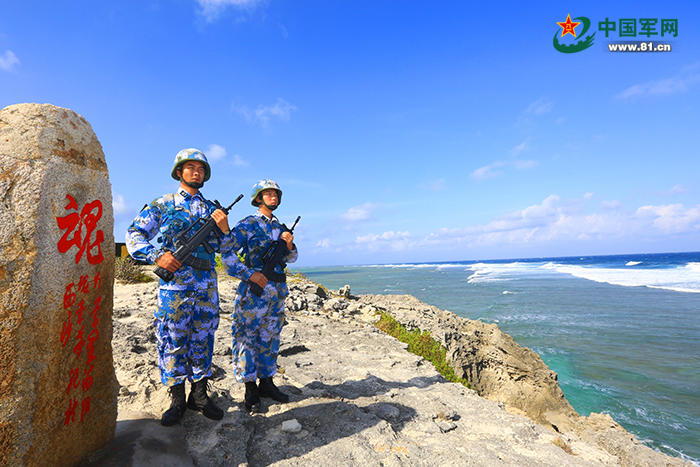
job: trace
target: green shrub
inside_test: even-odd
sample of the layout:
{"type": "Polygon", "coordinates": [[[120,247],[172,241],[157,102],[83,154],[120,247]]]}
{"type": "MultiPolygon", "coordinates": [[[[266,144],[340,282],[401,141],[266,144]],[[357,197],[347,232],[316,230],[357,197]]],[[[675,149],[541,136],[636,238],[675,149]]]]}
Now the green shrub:
{"type": "Polygon", "coordinates": [[[118,257],[115,260],[115,279],[128,284],[153,282],[155,279],[143,272],[143,266],[137,263],[129,257],[124,258],[118,257]]]}
{"type": "Polygon", "coordinates": [[[469,388],[471,387],[466,379],[456,377],[454,370],[446,358],[446,349],[438,342],[433,339],[428,331],[421,332],[419,329],[409,331],[389,314],[385,312],[380,312],[380,319],[375,325],[379,329],[396,338],[400,341],[408,344],[408,351],[424,358],[432,363],[440,374],[450,381],[460,383],[469,388]]]}
{"type": "Polygon", "coordinates": [[[285,269],[285,274],[301,280],[310,280],[305,274],[299,271],[295,270],[291,270],[288,268],[285,269]]]}

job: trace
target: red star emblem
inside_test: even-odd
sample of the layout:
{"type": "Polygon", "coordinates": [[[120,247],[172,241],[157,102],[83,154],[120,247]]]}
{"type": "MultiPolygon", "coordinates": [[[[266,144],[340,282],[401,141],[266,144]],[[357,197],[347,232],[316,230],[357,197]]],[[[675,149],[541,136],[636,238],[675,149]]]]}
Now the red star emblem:
{"type": "Polygon", "coordinates": [[[557,24],[563,28],[562,36],[560,37],[563,37],[567,34],[571,34],[575,37],[576,37],[575,28],[576,27],[582,23],[578,22],[572,22],[569,14],[567,14],[567,18],[566,22],[557,22],[557,24]]]}

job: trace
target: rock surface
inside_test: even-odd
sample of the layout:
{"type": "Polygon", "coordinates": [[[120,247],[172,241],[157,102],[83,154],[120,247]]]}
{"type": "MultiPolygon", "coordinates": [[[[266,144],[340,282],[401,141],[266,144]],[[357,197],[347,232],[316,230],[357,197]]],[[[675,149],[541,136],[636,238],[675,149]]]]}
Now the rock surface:
{"type": "Polygon", "coordinates": [[[417,329],[430,332],[432,337],[447,349],[447,358],[451,363],[458,377],[467,379],[480,395],[503,404],[512,412],[522,414],[535,421],[559,432],[571,431],[576,425],[579,416],[567,401],[558,384],[556,373],[550,370],[537,353],[516,343],[509,335],[504,333],[495,325],[461,318],[450,312],[426,305],[414,297],[402,295],[365,295],[357,302],[362,306],[373,306],[387,311],[409,330],[417,329]]]}
{"type": "MultiPolygon", "coordinates": [[[[445,326],[467,326],[412,298],[336,296],[309,282],[290,282],[291,295],[287,301],[287,324],[283,329],[279,363],[282,372],[275,377],[276,384],[292,398],[286,405],[263,399],[263,413],[251,416],[242,411],[243,385],[235,382],[230,371],[231,346],[230,323],[236,280],[221,280],[222,318],[215,345],[213,386],[215,402],[226,411],[223,420],[216,422],[188,410],[179,427],[160,427],[159,418],[168,405],[167,395],[159,380],[151,315],[156,305],[156,284],[115,286],[114,347],[116,371],[120,384],[118,442],[96,453],[84,467],[93,466],[305,466],[323,465],[344,466],[596,466],[617,467],[646,466],[688,466],[683,461],[649,450],[605,414],[579,418],[563,403],[564,417],[573,428],[560,433],[552,429],[551,421],[540,424],[516,412],[528,413],[524,405],[509,408],[499,395],[483,397],[459,384],[446,381],[427,361],[406,351],[406,345],[378,330],[372,323],[377,319],[376,310],[382,307],[406,322],[411,314],[403,304],[410,304],[420,329],[427,327],[418,317],[440,316],[445,326]]],[[[520,380],[529,369],[513,360],[525,355],[528,362],[537,358],[508,344],[492,362],[505,361],[511,367],[520,369],[520,380]]],[[[490,370],[512,392],[525,391],[507,383],[509,370],[490,370]]],[[[456,341],[459,328],[444,333],[456,341]]],[[[486,328],[481,331],[495,337],[498,329],[486,328]]],[[[546,373],[538,377],[548,382],[556,376],[546,373]]],[[[507,343],[506,336],[485,343],[507,343]]],[[[494,388],[483,375],[483,388],[494,388]]],[[[538,367],[529,371],[534,375],[544,371],[538,367]]],[[[538,400],[533,388],[529,401],[538,400]]]]}
{"type": "Polygon", "coordinates": [[[111,187],[101,146],[88,122],[73,111],[50,105],[20,104],[7,107],[0,112],[0,466],[72,466],[112,439],[117,411],[116,381],[112,360],[112,292],[114,269],[114,247],[111,187]]]}

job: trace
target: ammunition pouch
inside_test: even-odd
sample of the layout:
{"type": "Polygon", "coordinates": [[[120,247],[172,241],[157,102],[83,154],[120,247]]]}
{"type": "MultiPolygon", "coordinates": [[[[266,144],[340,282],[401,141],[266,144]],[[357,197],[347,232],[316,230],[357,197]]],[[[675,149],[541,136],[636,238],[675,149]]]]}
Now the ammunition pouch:
{"type": "Polygon", "coordinates": [[[211,269],[211,260],[199,258],[193,255],[190,255],[183,260],[184,264],[198,270],[207,270],[211,269]]]}

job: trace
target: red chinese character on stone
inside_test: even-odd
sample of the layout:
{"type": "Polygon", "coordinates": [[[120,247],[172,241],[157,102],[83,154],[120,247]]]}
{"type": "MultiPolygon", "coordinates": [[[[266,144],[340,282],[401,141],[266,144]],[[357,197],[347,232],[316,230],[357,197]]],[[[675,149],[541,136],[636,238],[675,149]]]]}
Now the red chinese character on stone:
{"type": "Polygon", "coordinates": [[[67,392],[65,393],[69,394],[71,389],[73,388],[77,388],[80,384],[80,370],[79,368],[75,368],[70,370],[70,379],[69,383],[67,387],[67,392]]]}
{"type": "Polygon", "coordinates": [[[83,337],[84,333],[84,327],[81,327],[78,331],[78,332],[76,336],[76,340],[78,340],[73,349],[73,353],[76,354],[76,358],[77,358],[81,355],[85,341],[83,337]]]}
{"type": "Polygon", "coordinates": [[[75,293],[72,292],[72,288],[75,284],[74,283],[70,283],[70,284],[66,286],[66,291],[64,294],[64,309],[68,308],[74,304],[76,298],[75,293]]]}
{"type": "Polygon", "coordinates": [[[83,276],[81,274],[78,286],[78,291],[83,292],[81,293],[87,294],[89,290],[88,274],[83,276]]]}
{"type": "Polygon", "coordinates": [[[94,347],[94,341],[89,340],[87,346],[87,353],[88,357],[86,363],[88,364],[95,360],[94,347]]]}
{"type": "Polygon", "coordinates": [[[95,289],[99,289],[101,285],[101,280],[100,273],[98,270],[98,272],[94,279],[94,284],[93,288],[95,289]]]}
{"type": "Polygon", "coordinates": [[[61,342],[63,347],[66,345],[72,332],[71,312],[69,309],[69,316],[67,321],[64,321],[60,339],[61,342]]]}
{"type": "MultiPolygon", "coordinates": [[[[56,217],[58,227],[65,232],[57,244],[58,250],[62,253],[66,253],[72,246],[76,246],[78,250],[75,261],[77,265],[85,252],[89,264],[98,264],[102,262],[104,258],[101,248],[101,244],[104,240],[104,234],[102,230],[95,230],[97,222],[101,219],[102,213],[102,202],[98,199],[84,205],[80,213],[74,212],[62,217],[56,217]],[[95,231],[95,241],[91,241],[93,231],[95,231]],[[97,246],[97,253],[93,255],[92,250],[97,246]],[[83,237],[83,228],[86,231],[83,237]]],[[[66,210],[78,210],[78,205],[74,198],[70,195],[65,195],[69,201],[66,210]]]]}
{"type": "Polygon", "coordinates": [[[91,374],[92,370],[93,370],[95,365],[91,364],[88,369],[87,367],[84,372],[85,376],[82,382],[82,387],[83,391],[88,391],[92,385],[93,383],[93,378],[91,374]]]}
{"type": "Polygon", "coordinates": [[[91,313],[89,314],[93,317],[93,321],[91,325],[93,328],[97,328],[97,327],[99,320],[97,314],[97,313],[101,308],[101,296],[98,296],[96,300],[94,301],[95,307],[91,313]]]}
{"type": "Polygon", "coordinates": [[[83,400],[82,403],[81,417],[80,418],[81,424],[83,421],[84,415],[88,413],[90,410],[90,396],[89,396],[83,400]]]}
{"type": "Polygon", "coordinates": [[[75,397],[71,399],[69,399],[69,407],[67,411],[65,413],[65,420],[64,424],[67,426],[70,423],[75,421],[75,414],[78,403],[75,397]]]}
{"type": "Polygon", "coordinates": [[[97,339],[99,335],[99,331],[95,327],[91,332],[88,337],[88,342],[87,346],[88,358],[86,363],[90,363],[95,360],[94,349],[94,343],[97,339]]]}
{"type": "Polygon", "coordinates": [[[88,356],[86,364],[88,364],[95,360],[95,347],[94,343],[97,339],[98,332],[95,328],[88,337],[87,352],[88,356]]]}
{"type": "Polygon", "coordinates": [[[78,304],[76,312],[76,324],[81,325],[83,320],[83,313],[85,310],[85,306],[84,299],[81,299],[81,302],[78,304]]]}

